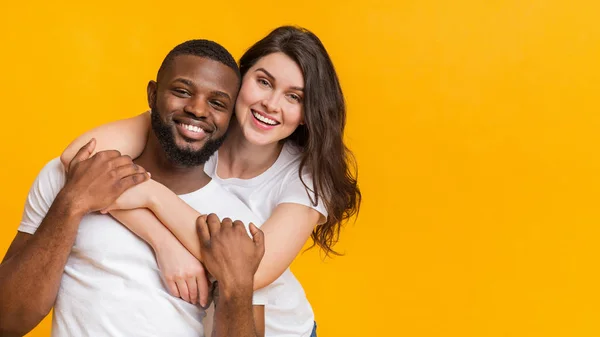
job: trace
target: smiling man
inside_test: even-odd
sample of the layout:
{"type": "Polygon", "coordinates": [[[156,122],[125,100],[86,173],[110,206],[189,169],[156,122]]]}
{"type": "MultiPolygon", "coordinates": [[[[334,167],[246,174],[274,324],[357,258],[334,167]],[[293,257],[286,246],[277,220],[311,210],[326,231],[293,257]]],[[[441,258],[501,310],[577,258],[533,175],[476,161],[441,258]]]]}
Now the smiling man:
{"type": "MultiPolygon", "coordinates": [[[[221,144],[225,136],[240,83],[240,74],[234,59],[223,47],[211,41],[193,40],[179,45],[168,54],[158,72],[157,80],[149,82],[147,92],[152,118],[152,126],[142,155],[134,161],[116,151],[103,151],[92,156],[95,144],[94,139],[81,149],[66,172],[58,158],[46,164],[30,190],[19,231],[0,267],[0,332],[1,336],[22,336],[38,324],[54,306],[52,336],[203,336],[204,330],[201,321],[205,313],[201,307],[170,295],[161,280],[153,249],[159,243],[151,242],[152,248],[111,216],[96,213],[110,206],[123,191],[148,179],[145,169],[152,173],[152,178],[180,195],[182,199],[203,214],[212,213],[255,223],[253,212],[204,173],[203,164],[221,144]]],[[[263,300],[255,297],[255,322],[251,305],[253,276],[264,252],[261,231],[251,226],[254,240],[247,235],[243,224],[225,219],[221,222],[215,214],[199,220],[203,259],[217,280],[226,279],[218,289],[227,295],[222,297],[216,312],[217,326],[226,326],[219,337],[256,336],[264,323],[263,300]],[[239,249],[220,249],[233,246],[239,249]]],[[[153,216],[147,209],[134,210],[139,217],[153,216]]]]}

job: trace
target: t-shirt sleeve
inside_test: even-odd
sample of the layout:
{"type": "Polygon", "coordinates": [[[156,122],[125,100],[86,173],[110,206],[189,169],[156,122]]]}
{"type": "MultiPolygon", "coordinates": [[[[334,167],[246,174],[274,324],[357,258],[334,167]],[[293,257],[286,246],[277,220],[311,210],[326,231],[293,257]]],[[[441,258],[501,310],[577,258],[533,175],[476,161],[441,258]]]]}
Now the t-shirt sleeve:
{"type": "Polygon", "coordinates": [[[261,289],[254,291],[252,300],[252,304],[255,305],[267,305],[268,301],[268,297],[269,289],[268,291],[268,286],[261,289]]]}
{"type": "Polygon", "coordinates": [[[65,172],[62,164],[58,158],[52,160],[41,170],[30,189],[29,193],[27,197],[20,225],[18,231],[30,234],[34,234],[37,229],[43,220],[57,195],[65,184],[65,172]]]}
{"type": "Polygon", "coordinates": [[[321,215],[319,222],[320,225],[326,221],[328,214],[323,201],[322,196],[319,196],[318,202],[316,205],[312,202],[315,201],[315,195],[312,190],[313,182],[311,177],[307,174],[303,175],[303,179],[309,189],[306,188],[300,178],[297,172],[290,172],[282,185],[277,205],[284,203],[292,203],[304,205],[318,211],[321,215]]]}

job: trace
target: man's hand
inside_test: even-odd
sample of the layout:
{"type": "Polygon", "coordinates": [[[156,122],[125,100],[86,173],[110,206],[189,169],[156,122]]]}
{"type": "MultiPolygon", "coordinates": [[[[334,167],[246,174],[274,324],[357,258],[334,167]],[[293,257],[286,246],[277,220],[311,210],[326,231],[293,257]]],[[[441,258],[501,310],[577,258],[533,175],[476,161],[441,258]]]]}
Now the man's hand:
{"type": "Polygon", "coordinates": [[[100,210],[109,206],[126,190],[147,180],[149,176],[143,168],[135,164],[129,156],[123,156],[117,151],[101,151],[92,156],[95,146],[95,142],[93,138],[89,143],[82,147],[69,165],[65,186],[61,192],[62,196],[70,200],[77,211],[83,214],[100,210]]]}
{"type": "MultiPolygon", "coordinates": [[[[248,235],[243,223],[226,218],[221,222],[214,213],[207,216],[201,216],[197,218],[197,224],[200,240],[201,255],[207,270],[217,279],[219,303],[215,309],[215,324],[212,336],[229,337],[252,337],[263,336],[259,332],[258,326],[253,315],[252,303],[253,283],[254,275],[264,254],[264,233],[251,223],[249,227],[252,239],[248,235]]],[[[264,309],[261,318],[264,325],[264,309]]]]}
{"type": "Polygon", "coordinates": [[[254,275],[264,254],[264,233],[251,223],[249,227],[253,238],[250,238],[242,222],[224,218],[222,223],[214,213],[209,215],[198,217],[197,223],[200,240],[202,259],[208,271],[217,279],[225,296],[230,295],[229,291],[242,290],[249,290],[251,294],[254,275]]]}

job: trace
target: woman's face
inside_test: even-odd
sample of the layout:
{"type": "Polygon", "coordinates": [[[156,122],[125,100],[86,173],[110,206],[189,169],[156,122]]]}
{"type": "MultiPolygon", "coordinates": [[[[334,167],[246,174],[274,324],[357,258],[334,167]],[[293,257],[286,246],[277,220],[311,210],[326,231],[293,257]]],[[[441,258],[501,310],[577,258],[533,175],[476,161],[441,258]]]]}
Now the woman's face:
{"type": "Polygon", "coordinates": [[[304,78],[301,70],[297,64],[285,54],[277,52],[267,55],[260,59],[248,70],[243,79],[240,91],[237,98],[235,110],[236,118],[245,137],[251,144],[264,145],[275,143],[290,136],[303,121],[304,78]]]}

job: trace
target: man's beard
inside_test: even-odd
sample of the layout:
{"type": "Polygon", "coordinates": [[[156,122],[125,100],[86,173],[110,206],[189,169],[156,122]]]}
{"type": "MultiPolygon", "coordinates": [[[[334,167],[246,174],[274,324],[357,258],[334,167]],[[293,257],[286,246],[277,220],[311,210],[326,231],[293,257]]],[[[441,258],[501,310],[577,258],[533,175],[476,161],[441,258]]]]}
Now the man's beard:
{"type": "Polygon", "coordinates": [[[152,128],[160,144],[165,152],[168,159],[178,166],[191,167],[203,165],[221,145],[226,138],[227,132],[221,137],[216,139],[209,138],[201,149],[195,151],[188,148],[180,148],[176,143],[175,136],[170,126],[163,122],[159,114],[155,109],[151,109],[151,122],[152,128]]]}

